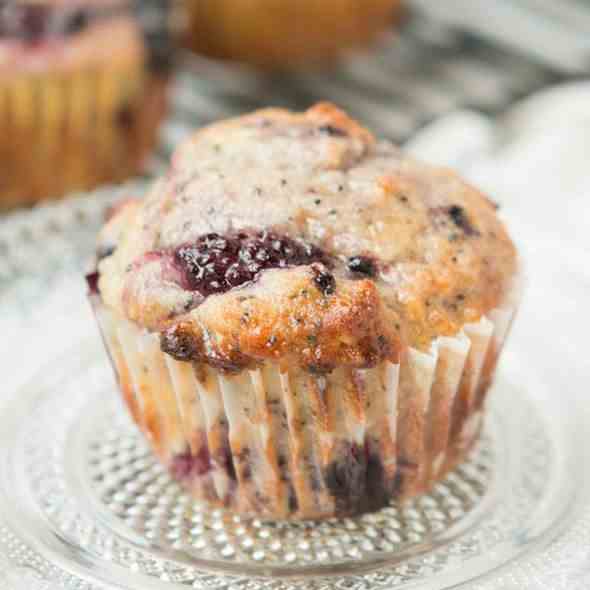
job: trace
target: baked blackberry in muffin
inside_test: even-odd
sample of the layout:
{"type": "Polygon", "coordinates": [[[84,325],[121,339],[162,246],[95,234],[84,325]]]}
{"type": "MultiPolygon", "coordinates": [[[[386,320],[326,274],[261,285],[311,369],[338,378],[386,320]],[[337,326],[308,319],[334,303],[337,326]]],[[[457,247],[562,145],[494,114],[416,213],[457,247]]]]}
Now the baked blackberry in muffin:
{"type": "Polygon", "coordinates": [[[518,257],[492,202],[451,172],[414,161],[389,142],[379,140],[333,105],[320,104],[301,114],[271,108],[204,128],[175,150],[168,174],[155,184],[144,200],[128,200],[115,211],[100,234],[98,272],[93,278],[92,299],[129,410],[169,472],[199,500],[266,518],[320,518],[361,514],[426,490],[464,459],[479,433],[483,404],[517,301],[518,257]]]}
{"type": "MultiPolygon", "coordinates": [[[[121,180],[140,171],[156,139],[156,132],[164,113],[167,73],[161,45],[154,45],[154,31],[143,26],[140,14],[129,0],[23,0],[0,3],[0,155],[5,169],[0,182],[0,209],[32,204],[44,198],[60,196],[67,192],[121,180]]],[[[160,29],[165,30],[166,26],[163,18],[160,29]]]]}

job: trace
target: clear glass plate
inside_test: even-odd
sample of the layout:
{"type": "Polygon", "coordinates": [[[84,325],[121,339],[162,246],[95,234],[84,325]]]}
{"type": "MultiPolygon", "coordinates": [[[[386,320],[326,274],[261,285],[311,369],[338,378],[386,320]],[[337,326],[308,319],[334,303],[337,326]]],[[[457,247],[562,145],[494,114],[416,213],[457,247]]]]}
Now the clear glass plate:
{"type": "MultiPolygon", "coordinates": [[[[18,343],[28,342],[26,362],[2,365],[6,377],[18,372],[29,381],[14,396],[5,379],[0,406],[0,589],[13,590],[85,589],[163,590],[176,588],[287,589],[291,588],[368,590],[382,588],[559,589],[583,588],[590,544],[590,500],[586,435],[590,421],[587,408],[567,390],[554,391],[535,380],[535,366],[513,367],[492,391],[484,436],[468,461],[429,494],[403,506],[393,505],[371,516],[318,523],[267,523],[205,508],[192,502],[160,469],[119,403],[114,383],[78,278],[105,208],[117,197],[142,190],[141,185],[132,185],[14,216],[0,223],[0,331],[12,337],[11,326],[19,325],[18,343]],[[68,352],[53,357],[66,341],[68,352]],[[40,359],[45,367],[33,369],[40,359]],[[2,404],[9,393],[13,400],[2,404]]],[[[4,341],[3,363],[10,347],[10,337],[4,341]]],[[[25,355],[17,350],[9,359],[25,355]]]]}

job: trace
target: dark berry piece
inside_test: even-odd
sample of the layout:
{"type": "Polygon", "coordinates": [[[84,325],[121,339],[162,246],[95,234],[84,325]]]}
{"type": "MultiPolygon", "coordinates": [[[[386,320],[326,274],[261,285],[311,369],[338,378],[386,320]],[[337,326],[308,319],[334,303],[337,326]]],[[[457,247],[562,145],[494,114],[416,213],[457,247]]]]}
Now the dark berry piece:
{"type": "Polygon", "coordinates": [[[13,36],[27,42],[33,43],[39,41],[46,35],[51,14],[51,11],[48,6],[38,5],[9,5],[2,8],[2,33],[9,36],[13,36]]]}
{"type": "Polygon", "coordinates": [[[320,133],[325,134],[332,137],[346,137],[347,133],[342,129],[332,125],[327,124],[319,127],[318,130],[320,133]]]}
{"type": "Polygon", "coordinates": [[[256,260],[257,260],[264,263],[269,261],[271,260],[271,256],[270,252],[266,249],[261,249],[256,252],[255,256],[256,260]]]}
{"type": "Polygon", "coordinates": [[[29,43],[37,43],[45,39],[64,37],[79,33],[87,27],[92,13],[86,8],[73,9],[65,7],[34,3],[24,4],[0,2],[0,36],[13,37],[29,43]]]}
{"type": "Polygon", "coordinates": [[[297,512],[299,505],[297,497],[294,488],[291,486],[289,486],[288,497],[288,507],[290,512],[293,513],[297,512]]]}
{"type": "Polygon", "coordinates": [[[119,108],[115,115],[118,126],[122,129],[126,131],[130,131],[134,129],[135,119],[135,113],[134,109],[132,105],[126,104],[119,108]]]}
{"type": "Polygon", "coordinates": [[[252,477],[252,469],[253,465],[252,461],[250,448],[246,446],[247,447],[242,448],[238,454],[233,456],[234,461],[237,465],[237,470],[239,474],[239,479],[243,482],[249,481],[252,477]]]}
{"type": "Polygon", "coordinates": [[[357,443],[344,443],[345,445],[340,458],[330,464],[325,473],[326,484],[332,495],[337,498],[341,498],[346,501],[353,497],[358,498],[365,493],[365,482],[364,449],[359,449],[357,443]]]}
{"type": "Polygon", "coordinates": [[[192,457],[188,451],[186,453],[180,454],[175,456],[172,460],[170,468],[172,474],[174,478],[178,480],[182,480],[186,479],[190,476],[192,468],[192,457]]]}
{"type": "Polygon", "coordinates": [[[366,484],[367,464],[366,451],[364,447],[356,443],[344,442],[335,460],[328,465],[324,472],[324,478],[328,489],[335,501],[337,513],[344,515],[366,510],[371,493],[366,484]]]}
{"type": "Polygon", "coordinates": [[[242,281],[242,273],[240,270],[240,266],[236,263],[230,266],[225,274],[225,279],[230,287],[236,287],[240,285],[242,281]]]}
{"type": "Polygon", "coordinates": [[[394,493],[392,481],[389,481],[380,458],[380,451],[375,451],[370,439],[366,439],[363,445],[355,443],[346,443],[336,460],[329,465],[325,474],[328,487],[336,502],[337,510],[344,515],[359,512],[376,511],[387,505],[394,493]]]}
{"type": "Polygon", "coordinates": [[[366,504],[370,511],[378,510],[387,505],[393,493],[391,485],[387,480],[384,468],[379,454],[367,453],[366,472],[367,497],[366,504]]]}
{"type": "Polygon", "coordinates": [[[251,464],[247,464],[242,467],[241,473],[241,477],[242,481],[246,482],[252,479],[252,468],[251,464]]]}
{"type": "Polygon", "coordinates": [[[172,474],[176,479],[181,480],[187,479],[194,475],[201,476],[207,474],[211,469],[211,462],[208,448],[206,445],[202,445],[196,455],[191,454],[190,449],[173,457],[170,469],[172,474]]]}
{"type": "Polygon", "coordinates": [[[215,455],[214,463],[227,474],[228,478],[233,481],[237,479],[235,467],[233,461],[233,456],[228,442],[226,441],[223,446],[219,448],[215,455]]]}
{"type": "Polygon", "coordinates": [[[88,287],[89,294],[94,295],[99,295],[98,281],[100,277],[99,273],[95,271],[86,275],[85,279],[88,287]]]}
{"type": "Polygon", "coordinates": [[[457,227],[463,230],[466,235],[479,235],[479,232],[474,228],[466,214],[463,208],[457,205],[452,205],[454,206],[449,207],[448,212],[449,216],[457,227]]]}
{"type": "Polygon", "coordinates": [[[366,256],[355,256],[348,259],[347,264],[347,268],[353,275],[367,277],[375,277],[377,273],[377,266],[375,261],[373,258],[366,256]]]}
{"type": "Polygon", "coordinates": [[[196,347],[195,340],[188,330],[181,325],[175,325],[162,332],[160,339],[160,347],[163,352],[168,354],[178,361],[188,361],[196,359],[199,352],[196,347]]]}
{"type": "Polygon", "coordinates": [[[89,15],[82,9],[74,9],[66,16],[64,28],[64,33],[67,35],[73,35],[81,32],[89,26],[89,15]]]}
{"type": "Polygon", "coordinates": [[[314,492],[319,492],[322,487],[322,483],[320,479],[320,473],[310,465],[309,475],[311,487],[314,492]]]}
{"type": "Polygon", "coordinates": [[[204,296],[223,292],[255,280],[263,270],[274,268],[285,268],[319,262],[329,265],[328,257],[318,248],[310,244],[268,231],[258,232],[242,231],[224,236],[214,233],[201,236],[196,242],[180,246],[174,253],[174,261],[182,276],[182,285],[185,289],[199,292],[204,296]]]}
{"type": "Polygon", "coordinates": [[[464,211],[462,207],[456,205],[452,205],[454,206],[449,207],[448,211],[449,215],[453,221],[456,225],[460,226],[463,220],[464,211]]]}
{"type": "Polygon", "coordinates": [[[318,289],[325,295],[330,295],[334,293],[336,288],[336,281],[332,273],[331,273],[322,265],[318,264],[314,264],[312,268],[314,275],[314,282],[318,289]]]}
{"type": "Polygon", "coordinates": [[[396,497],[402,493],[405,482],[405,479],[401,471],[397,470],[394,476],[393,481],[391,487],[393,497],[396,497]]]}
{"type": "Polygon", "coordinates": [[[206,445],[202,445],[199,450],[196,456],[194,456],[194,469],[197,475],[203,475],[207,473],[211,469],[211,465],[209,451],[208,447],[206,445]]]}

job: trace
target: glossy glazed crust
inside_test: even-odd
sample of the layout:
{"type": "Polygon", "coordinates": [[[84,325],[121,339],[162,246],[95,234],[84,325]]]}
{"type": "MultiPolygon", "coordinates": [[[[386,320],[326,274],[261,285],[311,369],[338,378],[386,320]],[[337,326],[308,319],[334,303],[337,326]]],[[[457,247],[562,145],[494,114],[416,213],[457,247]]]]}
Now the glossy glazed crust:
{"type": "Polygon", "coordinates": [[[381,359],[397,362],[409,347],[426,351],[437,337],[455,335],[465,323],[476,322],[491,310],[502,305],[516,273],[516,252],[490,200],[448,170],[430,167],[404,156],[394,145],[376,140],[370,133],[330,104],[321,104],[301,114],[271,108],[202,129],[176,150],[168,176],[157,183],[144,202],[130,202],[104,228],[101,242],[117,249],[100,263],[100,290],[104,304],[150,330],[179,336],[194,350],[193,360],[236,371],[271,359],[322,370],[341,366],[359,368],[375,366],[381,359]],[[256,282],[199,301],[179,285],[169,254],[172,249],[210,232],[224,233],[244,229],[269,229],[319,246],[334,260],[335,293],[324,294],[316,287],[310,266],[264,271],[256,282]],[[346,259],[362,254],[378,261],[377,277],[358,279],[347,270],[346,259]]]}

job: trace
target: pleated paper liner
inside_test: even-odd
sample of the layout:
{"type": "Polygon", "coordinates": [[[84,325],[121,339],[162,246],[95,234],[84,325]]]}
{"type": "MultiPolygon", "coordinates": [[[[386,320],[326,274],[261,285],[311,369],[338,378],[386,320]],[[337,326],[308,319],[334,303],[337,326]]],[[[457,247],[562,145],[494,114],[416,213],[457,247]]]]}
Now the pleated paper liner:
{"type": "Polygon", "coordinates": [[[144,57],[131,52],[129,57],[120,56],[108,63],[91,65],[75,69],[25,73],[16,71],[13,76],[4,75],[0,82],[0,155],[3,165],[3,173],[0,182],[0,210],[32,204],[47,197],[57,197],[74,190],[88,189],[104,183],[120,181],[138,172],[156,140],[158,126],[164,115],[166,99],[166,79],[146,70],[144,57]]]}
{"type": "Polygon", "coordinates": [[[96,295],[91,298],[127,407],[168,471],[199,500],[239,512],[271,519],[299,519],[349,516],[380,509],[396,498],[406,498],[427,490],[466,457],[480,431],[484,398],[518,301],[516,287],[503,305],[476,323],[465,325],[457,336],[437,338],[428,353],[410,349],[401,364],[383,363],[366,371],[340,368],[322,377],[296,367],[286,368],[269,361],[260,368],[229,376],[207,367],[176,361],[160,350],[159,336],[141,329],[102,304],[96,295]]]}

